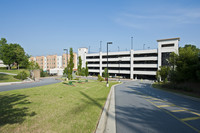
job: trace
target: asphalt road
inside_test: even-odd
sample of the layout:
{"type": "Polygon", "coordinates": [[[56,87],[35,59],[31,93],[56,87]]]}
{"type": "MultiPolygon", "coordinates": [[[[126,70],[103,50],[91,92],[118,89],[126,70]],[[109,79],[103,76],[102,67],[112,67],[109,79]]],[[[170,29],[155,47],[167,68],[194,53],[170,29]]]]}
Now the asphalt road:
{"type": "Polygon", "coordinates": [[[12,85],[0,86],[0,92],[3,91],[8,91],[17,89],[30,88],[34,87],[47,85],[62,82],[59,80],[54,79],[56,78],[42,78],[44,79],[40,79],[40,81],[29,83],[16,84],[12,85]]]}
{"type": "Polygon", "coordinates": [[[133,81],[131,82],[126,82],[120,85],[115,87],[115,103],[116,115],[115,113],[116,119],[116,132],[119,133],[167,133],[200,133],[200,102],[178,95],[157,89],[151,88],[150,83],[152,82],[146,81],[133,81]]]}

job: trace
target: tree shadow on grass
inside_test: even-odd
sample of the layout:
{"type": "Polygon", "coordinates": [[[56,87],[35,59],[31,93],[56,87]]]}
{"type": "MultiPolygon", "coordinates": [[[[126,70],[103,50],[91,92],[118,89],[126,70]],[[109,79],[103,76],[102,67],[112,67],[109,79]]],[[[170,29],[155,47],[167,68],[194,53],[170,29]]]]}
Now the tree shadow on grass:
{"type": "Polygon", "coordinates": [[[36,113],[34,112],[29,113],[28,107],[26,107],[26,105],[32,103],[25,99],[29,96],[24,95],[12,94],[10,95],[0,95],[0,127],[5,125],[8,124],[22,123],[25,119],[26,116],[31,116],[29,117],[36,115],[36,113]]]}
{"type": "Polygon", "coordinates": [[[0,81],[3,80],[8,80],[9,78],[10,77],[6,74],[0,74],[0,81]]]}
{"type": "Polygon", "coordinates": [[[75,113],[81,112],[88,108],[90,106],[96,106],[101,109],[103,109],[104,105],[99,103],[99,101],[100,101],[104,100],[105,102],[106,98],[93,98],[88,95],[85,93],[81,91],[80,92],[81,96],[82,95],[87,99],[82,99],[80,100],[84,103],[77,106],[74,108],[73,107],[72,113],[77,114],[75,113]]]}

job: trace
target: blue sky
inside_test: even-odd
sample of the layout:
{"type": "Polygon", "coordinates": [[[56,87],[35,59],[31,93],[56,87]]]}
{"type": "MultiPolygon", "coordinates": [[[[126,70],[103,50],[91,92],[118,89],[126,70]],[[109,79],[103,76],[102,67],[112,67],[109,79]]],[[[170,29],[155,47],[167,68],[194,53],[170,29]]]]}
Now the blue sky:
{"type": "Polygon", "coordinates": [[[180,46],[190,43],[200,47],[200,0],[119,0],[51,0],[0,0],[1,7],[0,10],[0,38],[6,38],[9,43],[19,43],[25,50],[29,54],[33,56],[53,54],[61,55],[64,51],[62,49],[72,47],[76,53],[79,47],[90,47],[90,52],[98,52],[100,41],[102,41],[103,51],[106,51],[106,42],[111,40],[114,44],[109,46],[110,51],[117,51],[119,45],[120,51],[129,50],[131,46],[131,36],[133,36],[133,42],[135,50],[143,49],[143,44],[145,44],[146,50],[149,46],[151,50],[157,48],[157,44],[156,40],[161,39],[177,37],[181,37],[180,46]]]}

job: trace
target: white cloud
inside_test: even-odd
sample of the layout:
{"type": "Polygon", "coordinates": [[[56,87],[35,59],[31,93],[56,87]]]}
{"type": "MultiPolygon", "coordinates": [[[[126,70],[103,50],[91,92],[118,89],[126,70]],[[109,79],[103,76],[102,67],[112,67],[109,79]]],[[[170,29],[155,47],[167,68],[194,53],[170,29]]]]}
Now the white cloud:
{"type": "Polygon", "coordinates": [[[134,28],[141,28],[145,26],[145,25],[148,26],[153,24],[158,26],[159,25],[171,25],[175,26],[187,24],[200,24],[200,9],[198,8],[196,9],[184,9],[168,10],[170,11],[166,13],[158,12],[158,11],[152,14],[146,13],[141,14],[131,13],[124,13],[119,15],[117,19],[115,19],[115,22],[119,23],[119,24],[134,28]]]}
{"type": "Polygon", "coordinates": [[[142,28],[142,25],[138,24],[134,24],[133,22],[127,21],[121,18],[117,18],[116,20],[115,18],[115,22],[121,25],[122,25],[133,28],[140,29],[142,28]]]}

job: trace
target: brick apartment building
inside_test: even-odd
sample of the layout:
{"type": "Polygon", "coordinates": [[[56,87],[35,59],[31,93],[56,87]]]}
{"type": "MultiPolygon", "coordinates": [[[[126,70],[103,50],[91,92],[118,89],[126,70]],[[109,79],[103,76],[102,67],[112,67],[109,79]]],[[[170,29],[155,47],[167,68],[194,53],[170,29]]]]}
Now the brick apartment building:
{"type": "MultiPolygon", "coordinates": [[[[63,54],[62,57],[62,68],[65,68],[67,65],[67,54],[63,54]]],[[[73,61],[74,65],[74,69],[77,69],[77,54],[75,53],[73,53],[74,59],[73,61]]],[[[68,55],[68,62],[69,64],[70,56],[70,55],[68,55]]]]}
{"type": "MultiPolygon", "coordinates": [[[[61,55],[63,56],[54,55],[40,56],[32,57],[28,60],[37,62],[41,69],[43,69],[45,71],[49,71],[51,74],[51,71],[53,71],[57,73],[59,71],[63,71],[63,69],[67,66],[66,63],[67,55],[65,54],[61,55]]],[[[72,69],[77,70],[77,54],[75,53],[73,53],[74,57],[73,63],[74,61],[74,68],[72,69]]],[[[70,59],[70,56],[68,53],[68,63],[70,59]]]]}

